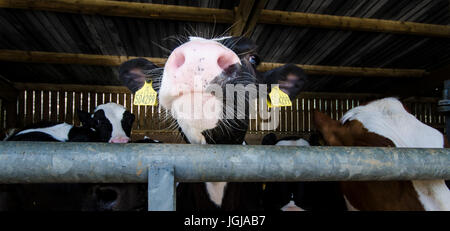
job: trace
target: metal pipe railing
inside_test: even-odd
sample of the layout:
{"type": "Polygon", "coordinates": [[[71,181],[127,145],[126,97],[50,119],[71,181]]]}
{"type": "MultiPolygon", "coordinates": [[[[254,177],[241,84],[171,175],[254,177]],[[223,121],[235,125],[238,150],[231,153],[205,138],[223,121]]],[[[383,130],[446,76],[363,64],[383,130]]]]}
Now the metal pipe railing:
{"type": "Polygon", "coordinates": [[[117,144],[95,143],[5,142],[0,142],[0,183],[144,183],[148,181],[148,170],[153,165],[173,166],[175,182],[235,181],[250,182],[279,181],[308,181],[393,180],[450,179],[450,149],[380,148],[348,147],[300,147],[278,146],[210,145],[166,144],[117,144]]]}

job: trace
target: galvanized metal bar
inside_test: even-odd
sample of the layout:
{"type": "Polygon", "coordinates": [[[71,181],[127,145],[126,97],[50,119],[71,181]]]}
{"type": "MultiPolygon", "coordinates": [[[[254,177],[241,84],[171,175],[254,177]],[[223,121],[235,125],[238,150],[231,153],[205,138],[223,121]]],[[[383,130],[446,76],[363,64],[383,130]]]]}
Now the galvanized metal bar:
{"type": "Polygon", "coordinates": [[[79,183],[147,183],[147,167],[155,162],[166,163],[173,166],[175,170],[175,178],[177,182],[234,181],[248,182],[281,181],[329,181],[374,180],[450,179],[450,149],[375,148],[353,147],[305,147],[271,146],[161,144],[128,144],[82,143],[8,142],[0,142],[0,183],[50,183],[54,182],[79,183]]]}
{"type": "Polygon", "coordinates": [[[148,211],[175,211],[175,185],[174,170],[173,166],[166,164],[152,164],[148,170],[148,211]]]}

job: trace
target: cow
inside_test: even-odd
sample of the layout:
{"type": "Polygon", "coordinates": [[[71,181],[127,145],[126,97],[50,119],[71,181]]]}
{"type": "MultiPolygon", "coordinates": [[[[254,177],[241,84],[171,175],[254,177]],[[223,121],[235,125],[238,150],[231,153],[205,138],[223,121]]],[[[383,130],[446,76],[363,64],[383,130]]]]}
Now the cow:
{"type": "MultiPolygon", "coordinates": [[[[16,184],[14,185],[0,185],[0,210],[83,210],[92,211],[98,210],[102,211],[113,210],[140,210],[145,209],[142,194],[143,185],[129,184],[16,184]]],[[[65,123],[40,122],[29,126],[14,133],[5,139],[7,141],[37,141],[60,142],[94,142],[125,143],[129,141],[132,126],[135,116],[128,111],[121,105],[114,103],[108,103],[97,106],[92,114],[77,109],[77,115],[82,124],[81,128],[65,123]]]]}
{"type": "MultiPolygon", "coordinates": [[[[159,68],[147,59],[139,58],[126,61],[119,67],[119,79],[134,93],[143,87],[145,82],[151,81],[158,94],[158,103],[170,112],[185,141],[190,144],[230,144],[241,145],[244,141],[249,122],[249,102],[253,102],[254,98],[249,94],[233,97],[235,92],[227,93],[227,86],[242,86],[247,87],[256,84],[269,84],[267,92],[271,90],[271,84],[279,84],[279,88],[292,99],[303,89],[308,78],[302,69],[291,63],[263,73],[256,70],[261,60],[258,55],[256,42],[244,37],[225,37],[210,39],[198,37],[190,37],[186,41],[172,51],[163,69],[159,68]],[[238,107],[239,102],[246,104],[243,109],[238,107]],[[229,118],[228,113],[235,115],[244,115],[229,118]]],[[[177,210],[258,210],[262,209],[260,197],[262,192],[262,187],[260,183],[241,183],[207,182],[205,183],[180,183],[177,188],[177,210]]]]}
{"type": "MultiPolygon", "coordinates": [[[[345,202],[337,182],[269,182],[265,184],[264,191],[264,197],[263,202],[265,211],[342,211],[346,210],[345,202]]],[[[316,134],[311,135],[308,141],[297,136],[290,136],[278,139],[274,133],[271,133],[263,137],[262,144],[263,145],[294,146],[305,147],[312,145],[316,146],[316,134]]]]}
{"type": "MultiPolygon", "coordinates": [[[[331,146],[355,146],[388,147],[431,148],[444,148],[446,141],[444,136],[439,131],[424,124],[409,113],[398,99],[390,97],[372,101],[367,104],[353,108],[346,113],[340,121],[333,120],[328,116],[318,111],[314,112],[314,125],[322,135],[327,144],[331,146]]],[[[443,180],[414,180],[412,181],[378,181],[356,182],[341,182],[341,189],[346,201],[347,207],[351,210],[369,210],[373,211],[400,210],[412,210],[416,211],[431,210],[450,210],[450,192],[443,180]]]]}
{"type": "Polygon", "coordinates": [[[130,139],[132,125],[136,117],[128,111],[121,105],[114,103],[108,103],[97,106],[93,114],[77,109],[77,115],[83,126],[79,127],[66,123],[56,123],[44,121],[30,125],[12,134],[4,139],[6,141],[44,141],[67,142],[98,142],[121,143],[127,143],[130,139]]]}

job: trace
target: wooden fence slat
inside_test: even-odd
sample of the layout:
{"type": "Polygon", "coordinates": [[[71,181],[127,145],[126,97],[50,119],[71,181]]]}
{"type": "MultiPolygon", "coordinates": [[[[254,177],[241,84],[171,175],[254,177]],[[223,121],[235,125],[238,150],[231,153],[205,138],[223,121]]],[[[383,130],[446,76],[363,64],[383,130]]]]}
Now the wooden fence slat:
{"type": "Polygon", "coordinates": [[[66,98],[65,94],[66,95],[64,91],[59,91],[59,111],[58,122],[63,122],[65,121],[66,109],[66,102],[65,104],[66,98]]]}
{"type": "Polygon", "coordinates": [[[305,103],[305,99],[303,98],[299,98],[298,111],[299,109],[298,120],[298,127],[299,127],[298,131],[300,132],[304,132],[305,130],[305,125],[304,121],[305,115],[305,107],[304,109],[305,103]]]}
{"type": "Polygon", "coordinates": [[[82,95],[82,106],[81,110],[86,111],[84,112],[89,112],[89,93],[87,92],[83,92],[82,95]]]}
{"type": "Polygon", "coordinates": [[[331,117],[332,111],[331,106],[332,100],[330,99],[326,99],[326,109],[324,113],[325,113],[329,116],[331,117]]]}
{"type": "Polygon", "coordinates": [[[50,117],[50,121],[57,122],[58,118],[58,98],[57,91],[51,91],[51,102],[50,109],[51,107],[50,117]]]}
{"type": "Polygon", "coordinates": [[[118,98],[118,104],[125,106],[126,106],[127,110],[131,111],[130,110],[130,109],[128,105],[125,105],[125,99],[124,99],[126,96],[126,94],[121,93],[117,95],[119,96],[119,100],[118,98]]]}
{"type": "Polygon", "coordinates": [[[26,113],[25,122],[25,126],[31,124],[33,121],[33,102],[34,92],[31,90],[27,90],[26,93],[26,113]]]}
{"type": "Polygon", "coordinates": [[[97,94],[97,98],[96,107],[97,107],[104,103],[104,98],[103,93],[95,93],[97,94]]]}
{"type": "Polygon", "coordinates": [[[138,106],[132,105],[132,95],[134,98],[134,95],[128,94],[127,95],[126,102],[127,108],[128,110],[132,110],[132,112],[135,116],[135,122],[133,124],[133,129],[136,130],[138,129],[139,121],[138,123],[139,119],[138,106]]]}
{"type": "Polygon", "coordinates": [[[139,106],[139,129],[145,129],[145,106],[139,106]]]}
{"type": "Polygon", "coordinates": [[[42,120],[41,113],[41,104],[42,106],[41,99],[41,91],[35,91],[34,96],[34,104],[35,102],[34,109],[34,115],[33,123],[40,122],[42,120]]]}
{"type": "Polygon", "coordinates": [[[153,121],[152,114],[153,116],[152,110],[152,106],[146,106],[145,109],[146,107],[145,122],[145,129],[147,130],[151,130],[153,129],[152,124],[152,119],[153,121]]]}
{"type": "Polygon", "coordinates": [[[310,123],[311,113],[311,100],[312,99],[309,98],[305,99],[305,112],[306,110],[305,117],[305,132],[309,132],[311,128],[310,126],[311,122],[310,123]]]}
{"type": "Polygon", "coordinates": [[[44,91],[43,94],[43,112],[42,110],[43,115],[42,120],[47,121],[51,120],[50,119],[50,100],[49,91],[44,91]]]}
{"type": "Polygon", "coordinates": [[[90,113],[94,113],[94,111],[96,107],[96,99],[97,93],[93,92],[90,92],[89,95],[89,111],[90,113]]]}
{"type": "MultiPolygon", "coordinates": [[[[117,95],[119,94],[115,93],[112,93],[111,96],[111,102],[119,104],[118,102],[117,95]]],[[[123,105],[122,103],[121,105],[123,105]]]]}
{"type": "Polygon", "coordinates": [[[19,95],[18,96],[18,114],[17,125],[19,128],[24,127],[25,123],[25,91],[20,91],[19,95]]]}
{"type": "Polygon", "coordinates": [[[335,120],[337,120],[337,110],[336,101],[338,100],[332,99],[331,102],[331,118],[335,120]]]}
{"type": "Polygon", "coordinates": [[[297,133],[299,132],[298,127],[298,117],[299,111],[298,107],[299,107],[298,101],[299,101],[297,97],[293,102],[293,109],[294,109],[291,113],[291,123],[292,131],[293,133],[297,133]]]}
{"type": "Polygon", "coordinates": [[[104,104],[111,102],[111,93],[106,93],[105,92],[104,97],[103,103],[106,103],[104,104]]]}
{"type": "Polygon", "coordinates": [[[74,101],[75,99],[74,110],[74,125],[76,126],[80,126],[81,123],[80,122],[78,117],[77,110],[78,110],[82,109],[81,104],[82,104],[81,99],[81,93],[79,92],[75,92],[75,97],[74,101]]]}
{"type": "Polygon", "coordinates": [[[286,107],[281,107],[279,111],[279,117],[280,115],[279,119],[280,118],[278,126],[276,130],[277,130],[277,131],[282,133],[286,131],[286,127],[285,123],[286,119],[286,107]]]}
{"type": "Polygon", "coordinates": [[[67,95],[67,99],[66,116],[65,121],[66,123],[73,124],[73,109],[74,106],[73,99],[74,101],[73,92],[68,92],[67,95]]]}

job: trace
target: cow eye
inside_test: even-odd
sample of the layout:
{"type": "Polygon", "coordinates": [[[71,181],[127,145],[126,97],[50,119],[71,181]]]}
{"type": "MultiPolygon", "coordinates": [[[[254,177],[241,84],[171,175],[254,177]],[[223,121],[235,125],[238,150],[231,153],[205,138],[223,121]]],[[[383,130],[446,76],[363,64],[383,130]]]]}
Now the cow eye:
{"type": "Polygon", "coordinates": [[[256,66],[257,65],[261,62],[260,61],[259,57],[252,55],[249,57],[249,61],[251,64],[256,66]]]}

